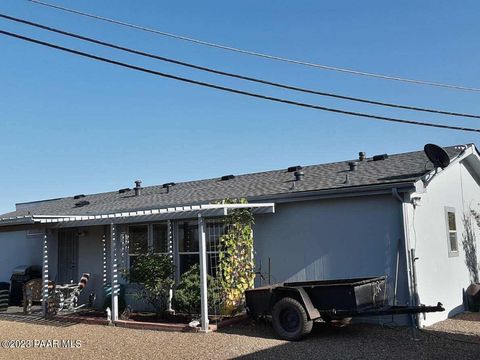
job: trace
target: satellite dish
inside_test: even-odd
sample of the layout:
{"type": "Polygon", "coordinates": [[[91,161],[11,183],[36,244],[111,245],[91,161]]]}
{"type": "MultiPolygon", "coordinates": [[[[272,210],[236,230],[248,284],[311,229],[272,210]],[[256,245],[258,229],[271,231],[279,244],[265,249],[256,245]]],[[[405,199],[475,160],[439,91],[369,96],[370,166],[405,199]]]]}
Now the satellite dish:
{"type": "Polygon", "coordinates": [[[449,156],[444,149],[437,145],[433,144],[426,144],[424,147],[424,151],[429,160],[432,162],[435,167],[436,168],[440,168],[439,167],[443,169],[449,165],[450,163],[450,158],[449,156]]]}

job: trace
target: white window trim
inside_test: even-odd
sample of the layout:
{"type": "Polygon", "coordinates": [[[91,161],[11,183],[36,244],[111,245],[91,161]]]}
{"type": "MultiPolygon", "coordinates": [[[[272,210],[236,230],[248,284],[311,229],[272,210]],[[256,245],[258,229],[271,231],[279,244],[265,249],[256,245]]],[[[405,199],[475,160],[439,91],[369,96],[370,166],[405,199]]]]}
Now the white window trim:
{"type": "Polygon", "coordinates": [[[447,207],[447,205],[444,209],[445,218],[446,226],[446,235],[447,243],[448,257],[458,257],[459,255],[459,248],[458,229],[459,229],[457,221],[457,216],[456,211],[454,207],[447,207]],[[450,230],[449,225],[449,221],[448,214],[450,213],[454,213],[455,217],[455,222],[456,228],[455,232],[456,236],[457,248],[456,252],[451,249],[450,235],[453,231],[450,230]]]}

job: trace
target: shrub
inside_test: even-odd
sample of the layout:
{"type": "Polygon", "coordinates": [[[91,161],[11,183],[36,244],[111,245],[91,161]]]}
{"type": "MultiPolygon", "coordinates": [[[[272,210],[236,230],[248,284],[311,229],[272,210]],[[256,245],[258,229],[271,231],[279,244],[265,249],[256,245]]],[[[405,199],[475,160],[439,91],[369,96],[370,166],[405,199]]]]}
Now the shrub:
{"type": "MultiPolygon", "coordinates": [[[[200,288],[200,270],[198,264],[193,264],[189,270],[182,275],[173,297],[172,302],[172,306],[177,312],[191,314],[193,315],[200,314],[201,303],[200,288]]],[[[220,298],[218,290],[218,284],[215,278],[209,275],[208,275],[207,279],[208,297],[209,311],[212,312],[220,305],[220,298]]]]}
{"type": "Polygon", "coordinates": [[[169,255],[154,253],[152,249],[145,254],[141,254],[136,257],[135,261],[129,270],[123,270],[124,276],[131,282],[143,285],[138,295],[139,299],[152,305],[156,312],[160,314],[166,310],[168,302],[169,292],[174,283],[173,277],[174,273],[174,267],[171,259],[169,255]]]}

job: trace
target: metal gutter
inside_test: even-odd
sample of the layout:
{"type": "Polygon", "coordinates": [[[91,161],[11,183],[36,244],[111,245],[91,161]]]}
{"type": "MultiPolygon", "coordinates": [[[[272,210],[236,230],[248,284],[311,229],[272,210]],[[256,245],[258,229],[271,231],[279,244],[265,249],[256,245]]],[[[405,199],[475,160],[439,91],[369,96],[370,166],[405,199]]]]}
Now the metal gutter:
{"type": "MultiPolygon", "coordinates": [[[[399,194],[397,189],[392,189],[392,195],[400,202],[401,206],[401,212],[403,228],[404,239],[405,257],[405,263],[407,271],[407,281],[410,306],[417,306],[417,296],[418,296],[416,275],[415,262],[416,260],[414,251],[411,247],[410,240],[408,213],[407,205],[408,203],[405,199],[405,193],[403,197],[399,194]]],[[[414,314],[411,316],[412,324],[419,328],[419,319],[418,314],[414,314]]]]}
{"type": "Polygon", "coordinates": [[[255,202],[258,201],[275,201],[275,203],[281,203],[301,201],[314,200],[333,198],[351,197],[360,196],[375,195],[392,194],[392,189],[396,189],[400,192],[408,192],[415,189],[415,181],[408,182],[393,183],[359,186],[353,187],[337,188],[322,190],[305,191],[270,195],[265,195],[252,197],[248,197],[249,201],[255,202]]]}
{"type": "Polygon", "coordinates": [[[18,216],[16,217],[4,218],[0,218],[0,226],[20,225],[24,225],[33,224],[35,223],[33,216],[18,216]]]}

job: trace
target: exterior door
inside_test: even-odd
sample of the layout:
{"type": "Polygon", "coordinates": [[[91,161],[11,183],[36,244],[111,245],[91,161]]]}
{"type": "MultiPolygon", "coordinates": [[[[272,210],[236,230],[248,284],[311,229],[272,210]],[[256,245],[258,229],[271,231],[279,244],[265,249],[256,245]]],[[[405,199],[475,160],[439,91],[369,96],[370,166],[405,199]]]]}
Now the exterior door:
{"type": "Polygon", "coordinates": [[[78,230],[60,230],[58,233],[58,260],[57,279],[57,283],[63,284],[72,282],[76,284],[79,280],[78,275],[78,230]]]}

